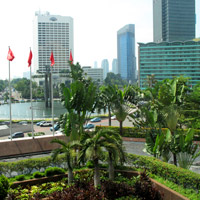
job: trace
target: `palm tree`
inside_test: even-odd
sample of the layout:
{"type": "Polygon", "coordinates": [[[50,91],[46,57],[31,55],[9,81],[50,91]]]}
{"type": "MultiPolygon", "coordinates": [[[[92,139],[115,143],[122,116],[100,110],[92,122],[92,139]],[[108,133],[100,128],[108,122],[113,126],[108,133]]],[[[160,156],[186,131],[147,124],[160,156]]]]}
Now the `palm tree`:
{"type": "MultiPolygon", "coordinates": [[[[94,162],[94,185],[96,188],[99,184],[100,186],[100,176],[99,165],[99,161],[104,153],[104,148],[109,149],[110,154],[113,155],[109,158],[115,157],[114,155],[114,151],[116,155],[117,153],[117,144],[121,144],[117,142],[117,138],[114,138],[114,135],[111,137],[106,130],[100,130],[97,132],[87,132],[83,133],[81,139],[80,143],[82,144],[82,148],[80,152],[79,162],[84,161],[85,161],[85,158],[89,158],[90,159],[94,162]]],[[[113,168],[114,167],[110,167],[111,172],[113,168]]],[[[112,162],[109,163],[112,165],[112,162]]]]}
{"type": "Polygon", "coordinates": [[[65,141],[57,139],[54,139],[50,142],[52,143],[56,143],[61,145],[61,148],[56,149],[52,151],[52,157],[54,161],[58,155],[62,153],[64,153],[66,156],[66,160],[68,168],[68,184],[71,184],[73,181],[73,169],[71,161],[72,159],[72,152],[74,148],[76,145],[76,143],[69,143],[71,142],[66,143],[65,141]]]}
{"type": "Polygon", "coordinates": [[[115,87],[111,86],[112,85],[104,86],[104,85],[100,87],[99,102],[100,105],[99,108],[100,111],[103,107],[104,113],[107,109],[108,110],[109,124],[110,127],[111,125],[111,108],[112,104],[115,99],[116,93],[115,87]]]}

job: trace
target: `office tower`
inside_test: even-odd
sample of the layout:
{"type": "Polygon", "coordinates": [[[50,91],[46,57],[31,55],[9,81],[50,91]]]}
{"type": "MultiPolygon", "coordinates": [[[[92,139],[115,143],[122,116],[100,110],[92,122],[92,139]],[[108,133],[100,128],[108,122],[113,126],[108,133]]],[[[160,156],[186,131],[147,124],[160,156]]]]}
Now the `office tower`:
{"type": "Polygon", "coordinates": [[[197,41],[174,42],[150,43],[144,44],[139,42],[138,60],[139,58],[139,74],[138,72],[139,80],[139,84],[142,89],[146,88],[147,76],[155,75],[153,76],[157,81],[161,81],[164,79],[171,79],[174,77],[183,76],[192,78],[190,80],[191,87],[200,82],[200,72],[199,68],[200,64],[200,41],[196,40],[197,41]]]}
{"type": "Polygon", "coordinates": [[[103,68],[103,78],[104,80],[107,76],[108,71],[109,73],[109,63],[107,59],[103,59],[101,64],[101,68],[103,68]]]}
{"type": "Polygon", "coordinates": [[[153,38],[154,42],[161,42],[165,41],[169,42],[174,41],[182,41],[191,40],[195,38],[195,0],[153,0],[153,38]]]}
{"type": "Polygon", "coordinates": [[[69,63],[68,63],[70,55],[70,50],[72,51],[73,59],[74,57],[73,49],[74,51],[73,42],[73,19],[70,17],[61,16],[57,15],[51,15],[47,11],[46,13],[36,12],[34,22],[34,52],[33,56],[34,60],[34,72],[38,71],[42,73],[46,72],[46,71],[50,66],[50,59],[51,51],[53,51],[54,58],[55,62],[53,69],[54,74],[61,72],[69,68],[69,63]]]}
{"type": "Polygon", "coordinates": [[[124,79],[131,83],[135,82],[136,78],[136,67],[135,48],[135,25],[133,24],[129,24],[121,28],[117,33],[117,52],[118,68],[118,72],[121,76],[124,79]]]}
{"type": "Polygon", "coordinates": [[[98,64],[96,60],[94,63],[94,68],[98,68],[98,64]]]}
{"type": "Polygon", "coordinates": [[[117,61],[117,59],[113,59],[112,64],[112,71],[114,74],[118,74],[117,61]]]}
{"type": "Polygon", "coordinates": [[[89,66],[85,66],[81,68],[83,69],[83,70],[86,75],[84,76],[88,77],[92,77],[90,78],[95,82],[96,82],[100,85],[104,84],[103,83],[103,69],[101,68],[92,68],[89,66]]]}

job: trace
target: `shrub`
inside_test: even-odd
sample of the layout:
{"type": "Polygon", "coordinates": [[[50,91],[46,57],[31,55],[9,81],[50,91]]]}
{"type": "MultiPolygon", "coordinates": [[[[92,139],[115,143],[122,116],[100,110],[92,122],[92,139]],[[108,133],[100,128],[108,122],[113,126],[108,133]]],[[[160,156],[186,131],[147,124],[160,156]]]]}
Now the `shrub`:
{"type": "Polygon", "coordinates": [[[65,174],[65,170],[61,168],[57,167],[50,167],[45,170],[45,174],[47,177],[50,176],[61,174],[65,174]]]}
{"type": "Polygon", "coordinates": [[[6,177],[3,175],[1,175],[0,178],[0,199],[3,199],[1,200],[5,199],[6,195],[7,196],[9,188],[9,183],[7,177],[6,177]]]}
{"type": "Polygon", "coordinates": [[[86,167],[90,168],[94,168],[94,162],[90,160],[86,163],[86,167]]]}
{"type": "Polygon", "coordinates": [[[26,180],[25,179],[25,175],[19,175],[15,177],[15,180],[20,181],[26,180]]]}
{"type": "Polygon", "coordinates": [[[33,177],[36,178],[40,178],[45,176],[45,174],[41,172],[37,171],[33,173],[33,177]]]}
{"type": "MultiPolygon", "coordinates": [[[[45,133],[43,132],[38,132],[33,134],[35,135],[33,136],[38,136],[45,135],[45,133]]],[[[28,133],[28,136],[31,137],[32,137],[32,133],[28,133]]]]}

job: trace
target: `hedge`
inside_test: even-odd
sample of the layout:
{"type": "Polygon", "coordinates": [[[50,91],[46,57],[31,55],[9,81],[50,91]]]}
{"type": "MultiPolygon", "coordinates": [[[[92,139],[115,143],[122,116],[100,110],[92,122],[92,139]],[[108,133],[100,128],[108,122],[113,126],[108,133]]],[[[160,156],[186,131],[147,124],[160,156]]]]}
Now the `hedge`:
{"type": "MultiPolygon", "coordinates": [[[[123,127],[122,136],[125,137],[141,138],[145,138],[146,136],[146,134],[150,133],[151,129],[152,128],[147,128],[131,127],[123,127]]],[[[119,133],[120,131],[118,126],[96,126],[95,128],[97,131],[101,129],[110,129],[115,131],[119,133]]],[[[200,131],[199,129],[195,129],[195,133],[194,140],[196,141],[200,141],[200,131]]],[[[162,131],[167,131],[167,128],[162,128],[162,131]]],[[[187,132],[187,129],[184,129],[184,132],[187,132]]],[[[180,129],[178,129],[178,131],[183,131],[180,129]]]]}
{"type": "Polygon", "coordinates": [[[161,177],[167,180],[169,180],[175,183],[184,187],[185,188],[191,188],[196,190],[200,190],[200,174],[195,173],[189,170],[187,170],[165,162],[163,162],[153,157],[145,156],[141,156],[132,154],[128,154],[129,161],[130,163],[129,164],[138,168],[146,169],[149,172],[156,175],[161,177]]]}

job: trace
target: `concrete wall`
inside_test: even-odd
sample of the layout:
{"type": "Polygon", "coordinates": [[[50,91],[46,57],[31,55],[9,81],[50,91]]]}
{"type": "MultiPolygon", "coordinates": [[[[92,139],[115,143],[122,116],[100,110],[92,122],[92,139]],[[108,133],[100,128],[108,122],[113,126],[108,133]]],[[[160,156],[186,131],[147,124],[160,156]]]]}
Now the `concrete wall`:
{"type": "Polygon", "coordinates": [[[60,145],[55,143],[51,144],[52,139],[56,138],[67,141],[66,136],[62,135],[58,135],[60,136],[45,136],[35,137],[33,140],[32,138],[14,139],[11,142],[10,140],[4,141],[5,140],[0,141],[0,157],[13,156],[17,156],[22,154],[35,153],[39,152],[50,151],[59,147],[60,145]]]}

